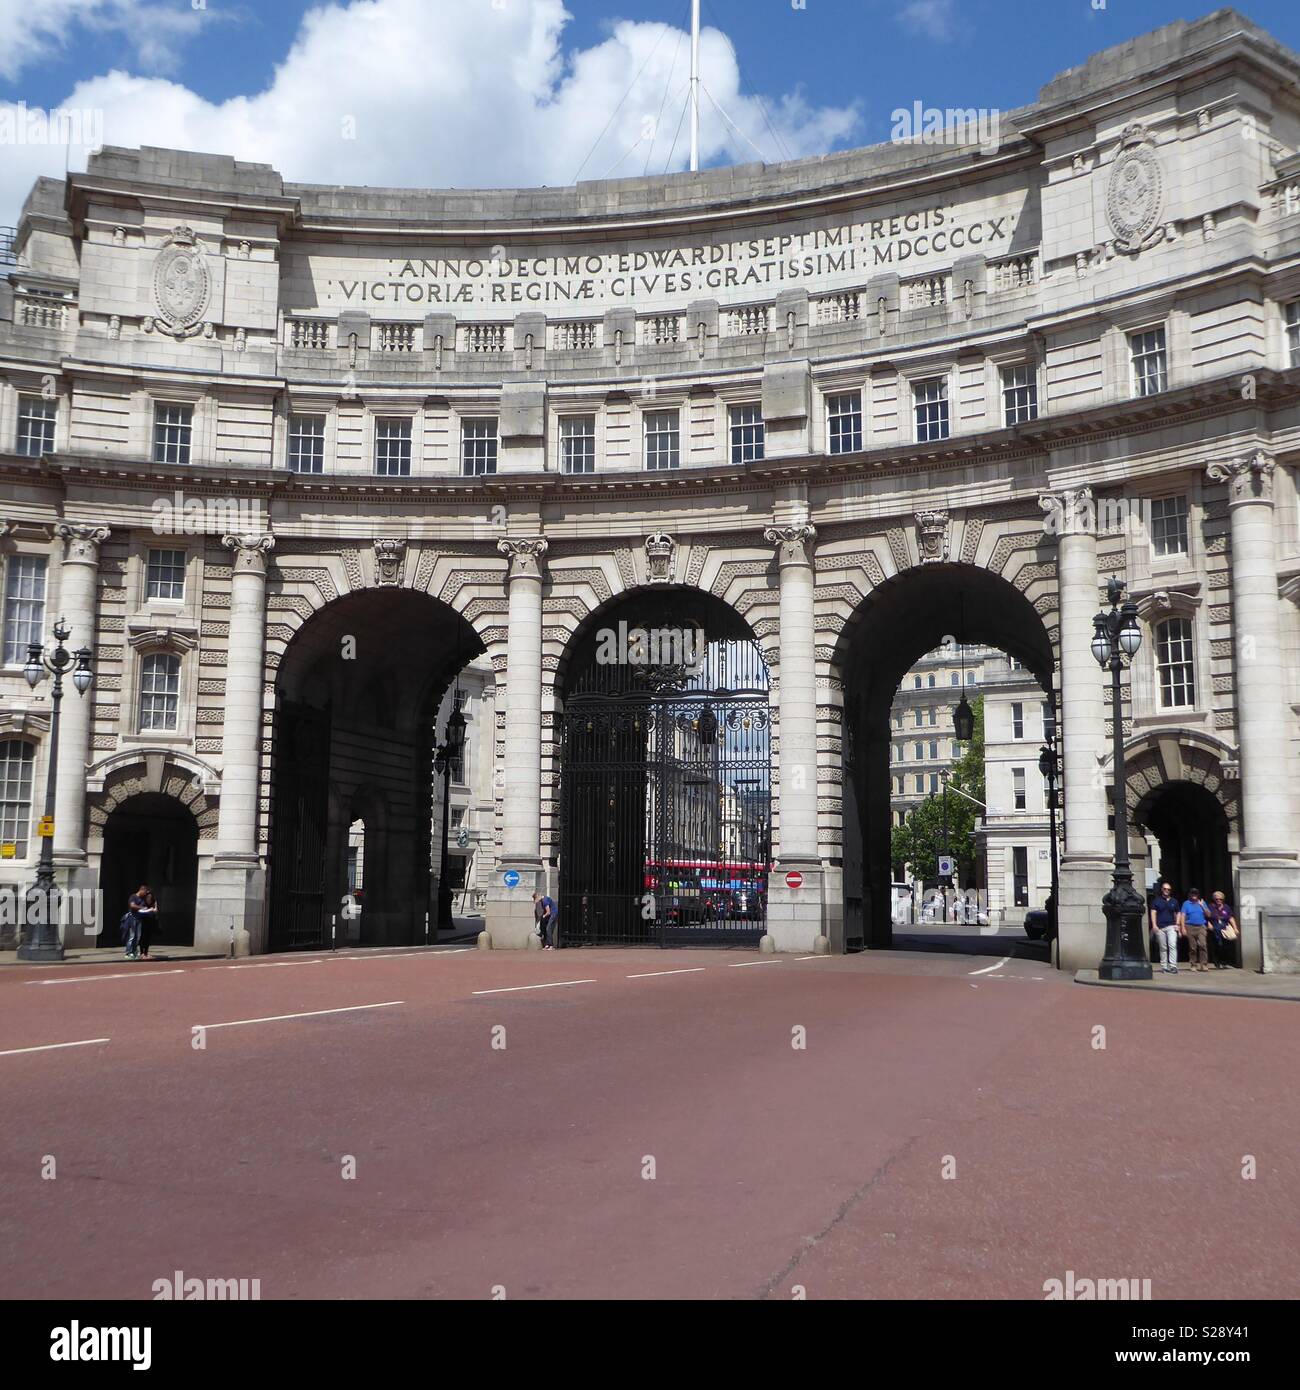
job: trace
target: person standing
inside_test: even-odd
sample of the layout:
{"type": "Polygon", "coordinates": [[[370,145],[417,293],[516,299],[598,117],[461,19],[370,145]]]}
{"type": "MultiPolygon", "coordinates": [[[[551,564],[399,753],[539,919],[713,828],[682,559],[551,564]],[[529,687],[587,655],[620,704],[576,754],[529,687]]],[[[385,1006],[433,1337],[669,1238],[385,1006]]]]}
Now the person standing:
{"type": "Polygon", "coordinates": [[[1215,890],[1207,909],[1209,920],[1209,945],[1211,958],[1215,969],[1229,968],[1234,962],[1235,951],[1233,945],[1240,933],[1232,909],[1221,890],[1215,890]]]}
{"type": "Polygon", "coordinates": [[[1192,971],[1208,972],[1206,935],[1209,919],[1205,904],[1201,899],[1198,888],[1188,889],[1188,898],[1182,905],[1180,912],[1180,922],[1189,940],[1189,963],[1192,971]]]}
{"type": "Polygon", "coordinates": [[[139,891],[144,903],[140,911],[141,922],[139,959],[148,960],[150,944],[157,926],[158,906],[155,896],[147,886],[143,886],[139,891]]]}
{"type": "Polygon", "coordinates": [[[1181,917],[1179,901],[1173,893],[1172,886],[1168,881],[1162,881],[1157,894],[1152,901],[1150,916],[1151,930],[1157,936],[1160,953],[1162,973],[1178,973],[1177,960],[1177,944],[1181,926],[1181,917]]]}
{"type": "Polygon", "coordinates": [[[555,944],[558,913],[554,900],[547,895],[535,892],[533,896],[535,917],[538,929],[538,933],[542,940],[544,950],[554,949],[555,944]]]}
{"type": "Polygon", "coordinates": [[[129,960],[139,959],[144,918],[147,907],[146,895],[148,891],[147,886],[142,885],[129,897],[127,910],[120,923],[123,940],[125,958],[129,960]]]}

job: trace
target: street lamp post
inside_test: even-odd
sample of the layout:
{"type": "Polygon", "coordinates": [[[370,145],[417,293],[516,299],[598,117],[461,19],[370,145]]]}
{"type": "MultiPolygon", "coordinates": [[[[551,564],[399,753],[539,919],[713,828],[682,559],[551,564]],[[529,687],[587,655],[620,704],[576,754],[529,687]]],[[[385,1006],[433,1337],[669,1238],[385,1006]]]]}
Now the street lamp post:
{"type": "Polygon", "coordinates": [[[48,671],[53,677],[51,696],[52,708],[44,813],[40,830],[41,848],[34,884],[26,896],[26,922],[36,921],[34,930],[24,927],[24,939],[18,949],[18,959],[30,961],[55,961],[64,959],[64,950],[58,932],[53,857],[55,800],[61,702],[63,697],[63,676],[70,666],[73,684],[83,698],[93,680],[90,649],[83,647],[73,654],[63,645],[72,632],[61,618],[52,629],[57,646],[47,657],[40,642],[30,642],[23,675],[33,690],[48,671]]]}
{"type": "Polygon", "coordinates": [[[438,904],[438,931],[453,929],[452,896],[448,872],[448,846],[450,831],[450,783],[453,763],[462,756],[465,738],[466,720],[453,701],[453,708],[447,720],[443,743],[436,749],[435,766],[443,778],[442,832],[441,838],[438,904]]]}
{"type": "Polygon", "coordinates": [[[1103,669],[1110,669],[1113,723],[1112,757],[1114,774],[1113,804],[1114,856],[1113,886],[1102,900],[1107,923],[1106,951],[1098,972],[1102,979],[1150,979],[1152,974],[1142,921],[1145,913],[1145,899],[1135,890],[1129,854],[1121,690],[1121,675],[1125,656],[1131,660],[1140,648],[1142,637],[1137,620],[1137,605],[1130,599],[1119,605],[1125,584],[1113,575],[1108,583],[1109,612],[1101,611],[1094,617],[1093,654],[1103,669]]]}
{"type": "MultiPolygon", "coordinates": [[[[949,775],[948,768],[943,768],[940,773],[940,777],[942,784],[942,829],[943,853],[945,858],[950,857],[947,810],[947,795],[949,775]]],[[[944,919],[946,923],[948,910],[947,891],[952,885],[952,874],[942,874],[941,879],[943,892],[944,912],[944,919]]]]}
{"type": "Polygon", "coordinates": [[[1058,850],[1057,837],[1057,754],[1055,746],[1054,725],[1048,733],[1048,740],[1040,750],[1039,769],[1047,784],[1049,817],[1050,890],[1049,935],[1050,940],[1057,940],[1057,923],[1059,892],[1058,850]]]}

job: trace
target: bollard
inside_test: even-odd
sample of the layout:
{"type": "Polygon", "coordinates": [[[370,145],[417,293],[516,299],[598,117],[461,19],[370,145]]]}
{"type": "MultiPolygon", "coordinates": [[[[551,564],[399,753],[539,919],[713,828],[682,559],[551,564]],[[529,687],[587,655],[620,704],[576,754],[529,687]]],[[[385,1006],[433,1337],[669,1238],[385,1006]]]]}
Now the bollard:
{"type": "Polygon", "coordinates": [[[233,960],[235,957],[235,920],[232,914],[230,921],[230,931],[229,958],[233,960]]]}
{"type": "Polygon", "coordinates": [[[337,915],[332,913],[331,920],[331,951],[336,951],[336,925],[337,915]]]}

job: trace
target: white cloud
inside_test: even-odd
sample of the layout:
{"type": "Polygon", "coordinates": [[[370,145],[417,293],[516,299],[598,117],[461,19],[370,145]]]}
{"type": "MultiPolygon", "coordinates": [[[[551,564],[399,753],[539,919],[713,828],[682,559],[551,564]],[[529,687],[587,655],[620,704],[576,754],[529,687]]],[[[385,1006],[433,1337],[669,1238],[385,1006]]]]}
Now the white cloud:
{"type": "Polygon", "coordinates": [[[956,19],[954,0],[907,0],[899,12],[899,19],[907,28],[931,38],[946,41],[955,37],[956,19]]]}
{"type": "MultiPolygon", "coordinates": [[[[566,52],[561,38],[568,17],[561,0],[513,0],[498,9],[490,0],[429,4],[427,0],[355,0],[311,10],[266,90],[214,104],[172,80],[113,71],[80,82],[64,101],[64,107],[102,111],[105,144],[150,144],[220,153],[271,164],[290,181],[379,185],[479,187],[570,183],[581,166],[582,178],[625,177],[649,172],[686,166],[689,140],[688,120],[681,120],[687,89],[690,38],[669,25],[621,21],[592,48],[566,52]]],[[[812,107],[798,91],[763,98],[744,94],[735,50],[722,32],[706,28],[702,38],[701,160],[743,162],[822,152],[850,138],[860,124],[857,108],[812,107]]],[[[30,146],[6,151],[0,170],[0,221],[11,221],[36,172],[63,174],[64,151],[30,146]]],[[[73,151],[72,167],[84,167],[84,156],[73,151]]]]}
{"type": "Polygon", "coordinates": [[[180,3],[161,3],[157,0],[0,0],[0,77],[12,81],[25,70],[65,50],[74,40],[86,37],[77,31],[85,29],[94,34],[121,32],[132,46],[138,63],[149,71],[165,71],[175,66],[179,45],[196,34],[203,24],[224,14],[180,3]]]}

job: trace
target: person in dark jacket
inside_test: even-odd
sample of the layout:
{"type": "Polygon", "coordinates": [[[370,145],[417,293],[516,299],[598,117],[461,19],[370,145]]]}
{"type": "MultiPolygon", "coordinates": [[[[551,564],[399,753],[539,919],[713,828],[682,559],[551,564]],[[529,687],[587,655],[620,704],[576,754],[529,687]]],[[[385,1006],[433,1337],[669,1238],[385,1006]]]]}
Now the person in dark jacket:
{"type": "Polygon", "coordinates": [[[1234,942],[1239,938],[1239,929],[1231,905],[1227,904],[1225,894],[1220,890],[1215,890],[1207,907],[1209,919],[1209,950],[1212,963],[1215,969],[1229,968],[1235,964],[1235,951],[1234,942]]]}
{"type": "Polygon", "coordinates": [[[1178,973],[1177,961],[1178,939],[1183,930],[1181,919],[1180,903],[1168,881],[1162,881],[1158,892],[1151,902],[1150,918],[1151,930],[1158,938],[1162,973],[1178,973]]]}

